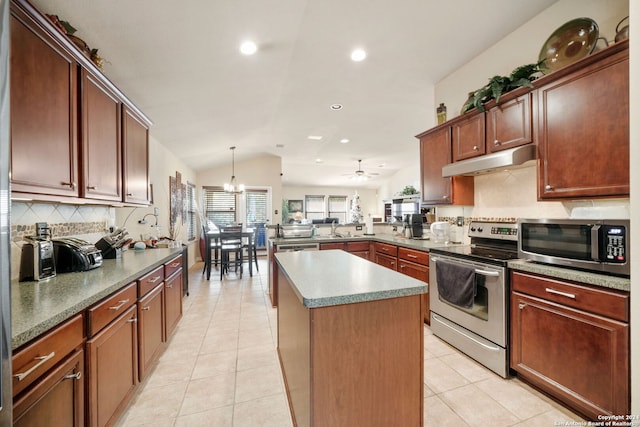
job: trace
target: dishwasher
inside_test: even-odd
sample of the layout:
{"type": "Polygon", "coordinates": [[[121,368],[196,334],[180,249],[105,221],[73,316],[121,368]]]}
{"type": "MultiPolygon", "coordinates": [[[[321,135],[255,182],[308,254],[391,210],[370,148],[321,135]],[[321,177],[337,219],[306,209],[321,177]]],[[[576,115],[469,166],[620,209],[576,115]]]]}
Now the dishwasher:
{"type": "Polygon", "coordinates": [[[276,252],[287,252],[308,251],[315,251],[319,250],[319,243],[292,243],[288,244],[276,244],[276,252]]]}

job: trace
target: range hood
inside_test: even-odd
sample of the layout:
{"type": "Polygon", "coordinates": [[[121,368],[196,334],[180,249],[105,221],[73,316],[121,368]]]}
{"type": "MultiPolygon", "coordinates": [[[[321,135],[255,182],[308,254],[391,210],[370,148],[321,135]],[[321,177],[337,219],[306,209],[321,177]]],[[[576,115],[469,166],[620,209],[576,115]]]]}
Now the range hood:
{"type": "Polygon", "coordinates": [[[449,177],[461,175],[475,175],[499,171],[524,165],[525,163],[536,159],[536,145],[529,144],[513,148],[456,162],[446,165],[442,169],[442,177],[449,177]]]}

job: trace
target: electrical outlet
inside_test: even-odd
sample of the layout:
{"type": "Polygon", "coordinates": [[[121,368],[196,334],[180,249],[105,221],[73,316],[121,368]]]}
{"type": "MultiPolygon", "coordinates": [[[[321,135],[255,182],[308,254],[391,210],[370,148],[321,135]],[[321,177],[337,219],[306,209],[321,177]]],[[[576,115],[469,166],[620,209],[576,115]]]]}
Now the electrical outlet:
{"type": "Polygon", "coordinates": [[[463,226],[464,224],[464,217],[462,216],[458,216],[457,219],[456,225],[459,226],[463,226]]]}
{"type": "Polygon", "coordinates": [[[363,227],[360,225],[358,225],[355,227],[356,231],[362,231],[363,227]]]}
{"type": "Polygon", "coordinates": [[[155,207],[154,208],[154,216],[157,216],[155,217],[159,216],[159,208],[155,207]]]}

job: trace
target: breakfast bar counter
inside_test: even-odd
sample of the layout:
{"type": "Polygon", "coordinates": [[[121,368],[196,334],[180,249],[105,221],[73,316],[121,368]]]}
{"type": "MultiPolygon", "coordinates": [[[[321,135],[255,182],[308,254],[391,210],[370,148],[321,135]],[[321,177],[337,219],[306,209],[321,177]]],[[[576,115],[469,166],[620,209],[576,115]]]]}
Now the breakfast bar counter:
{"type": "Polygon", "coordinates": [[[423,333],[422,294],[427,292],[427,284],[340,250],[325,251],[276,253],[275,257],[279,267],[278,307],[278,353],[284,377],[291,414],[296,426],[370,425],[392,425],[423,426],[423,333]]]}

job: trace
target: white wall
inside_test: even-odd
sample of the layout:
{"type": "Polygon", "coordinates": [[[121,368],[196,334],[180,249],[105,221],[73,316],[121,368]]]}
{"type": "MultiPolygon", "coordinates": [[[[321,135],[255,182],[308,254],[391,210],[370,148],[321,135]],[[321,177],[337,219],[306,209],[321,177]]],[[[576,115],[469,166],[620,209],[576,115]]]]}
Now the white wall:
{"type": "MultiPolygon", "coordinates": [[[[153,127],[152,126],[149,144],[149,176],[150,182],[153,186],[153,195],[154,201],[153,205],[147,208],[115,208],[115,225],[125,226],[134,241],[140,239],[141,234],[154,234],[160,237],[169,235],[169,216],[170,212],[169,193],[169,176],[176,176],[176,171],[182,175],[181,182],[196,184],[196,173],[179,160],[152,136],[153,127]],[[158,218],[159,230],[151,226],[155,221],[153,216],[146,217],[148,223],[144,225],[137,224],[146,214],[153,213],[154,206],[158,208],[160,213],[158,218]]],[[[192,265],[199,254],[197,247],[197,240],[187,243],[186,226],[179,225],[179,238],[184,244],[188,244],[189,265],[192,265]]]]}
{"type": "MultiPolygon", "coordinates": [[[[282,194],[282,186],[281,179],[282,165],[281,158],[277,156],[267,155],[262,155],[243,162],[235,162],[235,175],[238,182],[248,187],[263,189],[267,189],[271,192],[272,202],[269,224],[275,224],[279,222],[281,217],[280,215],[282,194]]],[[[229,183],[231,176],[231,161],[223,166],[204,171],[198,172],[197,177],[198,188],[196,193],[198,202],[201,200],[201,191],[203,186],[221,186],[225,183],[229,183]]]]}
{"type": "MultiPolygon", "coordinates": [[[[631,264],[631,335],[631,414],[640,414],[640,353],[640,297],[640,279],[640,263],[635,262],[631,264]]],[[[631,195],[631,247],[640,248],[640,198],[640,169],[635,166],[634,160],[640,159],[640,120],[630,120],[630,157],[633,161],[630,173],[631,195]]],[[[632,40],[630,44],[630,117],[640,117],[640,46],[632,40]]],[[[640,35],[640,2],[635,0],[630,3],[630,34],[640,35]]]]}
{"type": "MultiPolygon", "coordinates": [[[[379,215],[381,218],[384,214],[382,202],[379,201],[377,190],[360,188],[361,189],[333,187],[309,186],[283,186],[282,193],[282,198],[289,200],[304,200],[306,195],[347,196],[347,221],[349,221],[349,211],[351,207],[351,201],[355,195],[356,191],[360,197],[360,203],[362,214],[365,219],[370,213],[372,216],[379,215]]],[[[276,223],[283,218],[279,217],[276,223]]]]}
{"type": "Polygon", "coordinates": [[[405,187],[410,185],[414,187],[417,191],[421,191],[420,174],[420,157],[419,142],[416,138],[414,145],[407,154],[407,158],[413,159],[407,166],[399,171],[382,184],[378,190],[379,198],[379,204],[382,205],[382,201],[391,199],[404,189],[405,187]]]}

